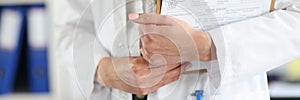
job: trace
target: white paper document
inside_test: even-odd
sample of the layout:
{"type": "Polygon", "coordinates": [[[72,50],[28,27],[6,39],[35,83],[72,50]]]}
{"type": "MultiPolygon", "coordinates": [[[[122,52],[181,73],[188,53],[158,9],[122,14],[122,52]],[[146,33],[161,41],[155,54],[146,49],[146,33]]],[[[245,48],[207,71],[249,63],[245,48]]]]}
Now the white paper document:
{"type": "Polygon", "coordinates": [[[161,14],[166,15],[172,16],[176,18],[178,18],[186,22],[192,26],[194,28],[200,29],[203,30],[208,30],[216,27],[235,22],[248,19],[254,17],[259,16],[266,13],[270,11],[271,0],[163,0],[162,9],[161,14]]]}
{"type": "MultiPolygon", "coordinates": [[[[163,15],[168,15],[182,20],[186,22],[194,28],[196,29],[203,30],[208,30],[231,23],[249,19],[255,17],[260,16],[269,12],[271,4],[271,0],[163,0],[161,11],[162,16],[163,15]]],[[[194,66],[186,70],[188,71],[204,69],[206,69],[206,65],[211,63],[193,63],[194,66]]]]}

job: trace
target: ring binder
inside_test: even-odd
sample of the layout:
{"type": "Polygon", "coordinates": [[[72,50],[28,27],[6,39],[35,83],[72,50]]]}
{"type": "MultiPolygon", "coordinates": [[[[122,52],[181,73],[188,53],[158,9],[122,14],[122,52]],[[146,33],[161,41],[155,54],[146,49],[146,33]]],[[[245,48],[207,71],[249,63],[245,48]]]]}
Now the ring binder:
{"type": "Polygon", "coordinates": [[[13,90],[13,87],[15,79],[16,74],[16,70],[18,66],[19,59],[22,42],[25,29],[25,12],[23,7],[10,6],[6,6],[1,9],[1,22],[0,27],[1,25],[0,38],[0,94],[4,94],[9,93],[13,90]]]}

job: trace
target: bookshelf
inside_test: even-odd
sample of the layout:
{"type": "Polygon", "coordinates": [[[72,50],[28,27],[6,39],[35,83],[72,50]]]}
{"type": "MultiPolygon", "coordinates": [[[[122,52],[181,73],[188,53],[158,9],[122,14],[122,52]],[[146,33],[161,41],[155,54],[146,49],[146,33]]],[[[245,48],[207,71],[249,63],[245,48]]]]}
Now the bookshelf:
{"type": "Polygon", "coordinates": [[[40,4],[45,2],[45,0],[0,0],[0,5],[21,5],[36,4],[40,4]]]}
{"type": "MultiPolygon", "coordinates": [[[[14,93],[0,95],[0,100],[62,100],[59,96],[57,91],[59,91],[59,84],[57,78],[59,74],[56,72],[54,71],[56,70],[55,65],[56,65],[52,59],[53,59],[53,51],[54,51],[52,47],[53,45],[52,41],[50,39],[49,46],[48,54],[49,62],[49,67],[48,65],[49,73],[49,78],[50,82],[49,85],[50,89],[49,93],[40,93],[22,92],[12,92],[14,93]]],[[[49,4],[51,4],[50,0],[49,1],[49,2],[46,0],[0,0],[0,6],[10,5],[19,6],[28,5],[43,4],[45,5],[51,19],[51,7],[48,7],[49,4]]],[[[50,27],[50,32],[48,33],[53,33],[53,31],[52,27],[50,27]]],[[[50,26],[52,26],[52,22],[50,21],[49,25],[50,26]]],[[[50,38],[52,37],[52,34],[49,34],[50,38]]]]}

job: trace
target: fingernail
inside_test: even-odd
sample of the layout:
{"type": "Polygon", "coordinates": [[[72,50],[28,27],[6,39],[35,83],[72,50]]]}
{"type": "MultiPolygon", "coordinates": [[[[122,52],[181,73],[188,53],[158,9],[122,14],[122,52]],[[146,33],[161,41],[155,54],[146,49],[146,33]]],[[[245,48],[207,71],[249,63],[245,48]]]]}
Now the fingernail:
{"type": "Polygon", "coordinates": [[[134,20],[139,18],[139,14],[133,13],[129,14],[128,16],[130,20],[134,20]]]}

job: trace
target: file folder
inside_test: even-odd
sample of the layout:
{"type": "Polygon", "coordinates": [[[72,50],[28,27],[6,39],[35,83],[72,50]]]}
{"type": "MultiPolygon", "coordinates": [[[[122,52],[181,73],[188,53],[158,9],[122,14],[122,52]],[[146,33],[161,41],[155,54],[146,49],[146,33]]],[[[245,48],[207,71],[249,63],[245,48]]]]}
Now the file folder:
{"type": "Polygon", "coordinates": [[[29,83],[30,91],[33,92],[39,93],[44,92],[48,92],[49,90],[48,66],[47,51],[47,33],[46,22],[47,24],[46,13],[44,8],[41,4],[40,6],[33,6],[28,9],[28,57],[29,79],[29,83]]]}
{"type": "Polygon", "coordinates": [[[10,93],[13,89],[16,74],[16,70],[18,66],[22,42],[22,38],[24,34],[26,21],[25,18],[25,13],[24,8],[20,7],[6,6],[1,8],[1,12],[0,37],[0,94],[3,94],[10,93]]]}

